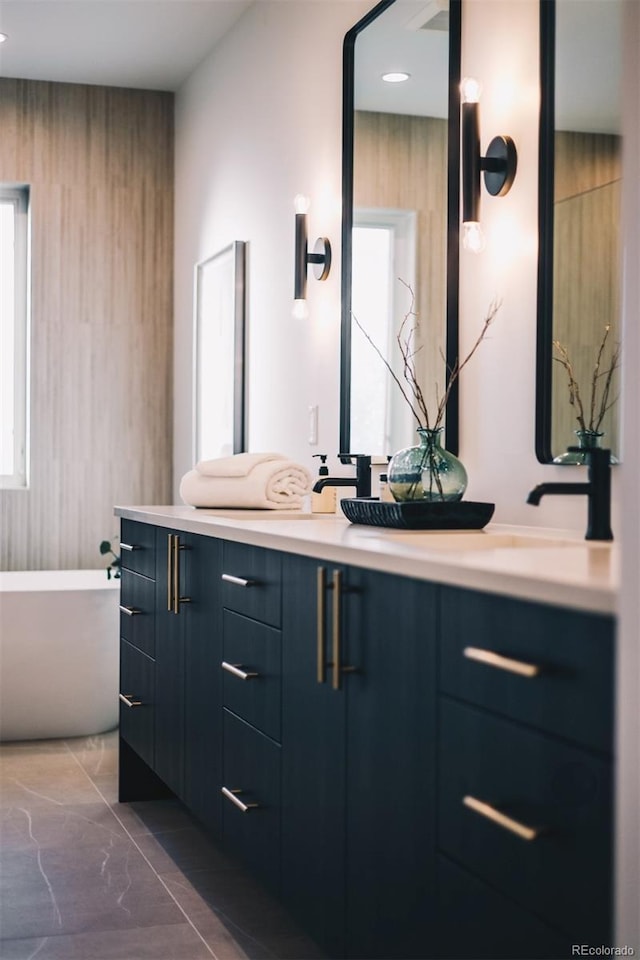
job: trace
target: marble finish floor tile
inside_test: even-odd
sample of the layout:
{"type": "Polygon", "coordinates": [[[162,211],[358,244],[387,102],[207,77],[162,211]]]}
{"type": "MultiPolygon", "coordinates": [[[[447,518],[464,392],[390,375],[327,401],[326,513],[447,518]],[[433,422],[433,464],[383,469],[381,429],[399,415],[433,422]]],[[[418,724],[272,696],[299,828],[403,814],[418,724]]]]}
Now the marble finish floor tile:
{"type": "Polygon", "coordinates": [[[123,930],[113,930],[96,933],[87,933],[15,940],[0,940],[0,957],[4,960],[79,960],[211,960],[212,953],[188,922],[176,924],[123,930]]]}
{"type": "Polygon", "coordinates": [[[294,924],[281,906],[213,842],[186,809],[175,799],[119,804],[117,800],[117,735],[116,731],[94,737],[0,745],[0,937],[0,960],[199,960],[208,956],[223,960],[321,960],[323,954],[294,924]]]}

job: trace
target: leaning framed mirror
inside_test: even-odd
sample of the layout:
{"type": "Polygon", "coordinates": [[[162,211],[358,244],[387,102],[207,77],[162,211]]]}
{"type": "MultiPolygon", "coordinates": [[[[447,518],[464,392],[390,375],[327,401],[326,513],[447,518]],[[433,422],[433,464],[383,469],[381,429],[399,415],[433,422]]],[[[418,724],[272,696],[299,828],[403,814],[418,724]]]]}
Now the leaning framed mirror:
{"type": "Polygon", "coordinates": [[[245,450],[245,325],[246,303],[246,242],[235,241],[195,266],[194,355],[194,462],[239,453],[245,450]]]}
{"type": "MultiPolygon", "coordinates": [[[[384,458],[415,442],[415,422],[391,371],[403,382],[403,367],[397,339],[404,317],[416,325],[410,348],[414,351],[416,375],[428,405],[435,409],[447,386],[448,374],[458,355],[459,187],[461,0],[382,0],[345,35],[343,74],[343,207],[340,449],[384,458]]],[[[445,416],[446,448],[456,454],[458,444],[458,397],[455,383],[449,395],[445,416]]]]}
{"type": "Polygon", "coordinates": [[[583,464],[589,446],[603,446],[612,450],[612,463],[619,457],[619,393],[621,254],[620,204],[622,142],[621,128],[622,0],[541,0],[540,11],[541,114],[540,118],[538,319],[536,405],[536,454],[541,463],[583,464]]]}

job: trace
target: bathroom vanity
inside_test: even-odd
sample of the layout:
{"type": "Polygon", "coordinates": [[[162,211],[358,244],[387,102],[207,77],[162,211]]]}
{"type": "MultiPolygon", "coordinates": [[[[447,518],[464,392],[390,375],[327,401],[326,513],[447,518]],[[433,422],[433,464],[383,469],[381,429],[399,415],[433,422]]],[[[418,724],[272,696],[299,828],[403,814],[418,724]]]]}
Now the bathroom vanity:
{"type": "Polygon", "coordinates": [[[615,547],[496,526],[484,532],[427,533],[356,527],[339,517],[194,510],[187,507],[117,508],[122,524],[120,800],[153,798],[170,790],[280,898],[331,958],[556,958],[571,955],[572,943],[612,943],[612,774],[615,547]]]}

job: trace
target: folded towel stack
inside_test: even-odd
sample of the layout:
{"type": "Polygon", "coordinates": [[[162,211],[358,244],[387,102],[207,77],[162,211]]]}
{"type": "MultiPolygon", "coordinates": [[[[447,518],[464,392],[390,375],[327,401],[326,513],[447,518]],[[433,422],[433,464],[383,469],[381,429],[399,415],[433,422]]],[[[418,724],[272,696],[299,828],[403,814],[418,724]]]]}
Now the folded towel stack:
{"type": "Polygon", "coordinates": [[[220,508],[299,509],[302,505],[302,497],[310,491],[312,478],[310,472],[303,466],[274,453],[242,453],[234,456],[199,462],[194,469],[184,475],[180,484],[180,496],[184,502],[196,507],[220,508]]]}

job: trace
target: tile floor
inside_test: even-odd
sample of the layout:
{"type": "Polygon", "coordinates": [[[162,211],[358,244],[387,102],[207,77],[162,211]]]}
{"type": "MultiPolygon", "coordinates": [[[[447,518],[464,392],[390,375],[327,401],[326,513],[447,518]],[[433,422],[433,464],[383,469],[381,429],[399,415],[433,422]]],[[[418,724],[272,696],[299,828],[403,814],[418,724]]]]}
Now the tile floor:
{"type": "Polygon", "coordinates": [[[0,744],[0,960],[145,960],[197,960],[214,957],[220,960],[317,960],[323,956],[284,912],[250,877],[216,847],[178,802],[170,800],[117,804],[117,733],[86,738],[0,744]]]}

